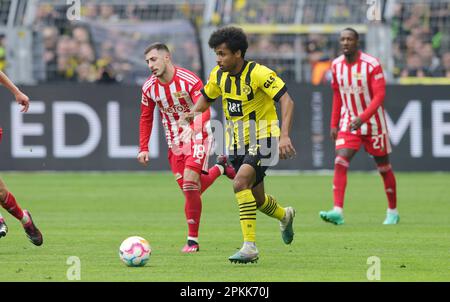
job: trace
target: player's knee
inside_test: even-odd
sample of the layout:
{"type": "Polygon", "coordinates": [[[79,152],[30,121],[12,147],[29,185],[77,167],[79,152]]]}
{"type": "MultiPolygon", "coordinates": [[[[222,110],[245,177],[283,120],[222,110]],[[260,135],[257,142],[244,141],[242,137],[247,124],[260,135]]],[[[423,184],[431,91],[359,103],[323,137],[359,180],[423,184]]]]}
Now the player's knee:
{"type": "Polygon", "coordinates": [[[378,168],[379,173],[383,174],[389,172],[392,168],[391,164],[379,164],[381,165],[377,165],[377,170],[378,168]]]}
{"type": "Polygon", "coordinates": [[[346,167],[344,168],[348,168],[350,164],[349,160],[347,160],[349,159],[343,156],[339,155],[337,157],[336,155],[335,161],[335,165],[340,165],[346,167]]]}
{"type": "Polygon", "coordinates": [[[182,189],[184,192],[189,191],[199,191],[200,189],[200,185],[196,182],[194,181],[190,181],[185,179],[183,182],[182,187],[182,189]]]}
{"type": "Polygon", "coordinates": [[[242,177],[236,176],[234,180],[233,181],[233,188],[235,193],[248,189],[251,189],[252,185],[248,179],[244,177],[242,177]]]}

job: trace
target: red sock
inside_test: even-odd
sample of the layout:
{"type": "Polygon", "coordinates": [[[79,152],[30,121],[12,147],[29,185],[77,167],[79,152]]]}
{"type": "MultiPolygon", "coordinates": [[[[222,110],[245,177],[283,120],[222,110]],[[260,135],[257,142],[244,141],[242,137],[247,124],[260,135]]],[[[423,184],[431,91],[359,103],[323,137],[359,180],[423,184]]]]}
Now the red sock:
{"type": "Polygon", "coordinates": [[[184,181],[183,186],[183,190],[185,197],[185,212],[186,218],[188,225],[188,237],[198,237],[198,233],[200,220],[201,215],[202,205],[199,188],[196,182],[184,181]]]}
{"type": "Polygon", "coordinates": [[[385,191],[387,196],[389,209],[395,209],[397,205],[396,204],[396,180],[390,164],[383,164],[385,165],[380,165],[379,164],[378,169],[383,179],[384,183],[385,191]]]}
{"type": "Polygon", "coordinates": [[[349,162],[346,158],[341,156],[337,156],[335,160],[335,166],[333,184],[334,206],[338,207],[343,208],[345,191],[346,186],[347,182],[347,171],[349,166],[349,162]]]}
{"type": "Polygon", "coordinates": [[[209,169],[208,174],[209,175],[202,174],[201,177],[201,193],[203,193],[221,174],[221,172],[218,166],[216,165],[213,166],[213,167],[209,169]]]}
{"type": "Polygon", "coordinates": [[[18,204],[13,194],[9,192],[8,192],[4,201],[0,202],[3,208],[5,209],[12,215],[19,220],[21,220],[22,219],[24,214],[22,210],[18,204]]]}

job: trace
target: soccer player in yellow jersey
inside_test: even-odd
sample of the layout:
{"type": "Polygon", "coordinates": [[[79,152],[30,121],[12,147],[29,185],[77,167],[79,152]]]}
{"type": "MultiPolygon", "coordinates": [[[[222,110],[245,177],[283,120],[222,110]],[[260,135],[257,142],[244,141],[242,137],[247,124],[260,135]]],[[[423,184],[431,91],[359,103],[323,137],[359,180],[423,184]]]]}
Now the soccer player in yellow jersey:
{"type": "Polygon", "coordinates": [[[196,113],[203,112],[208,109],[212,102],[221,96],[225,116],[227,120],[226,142],[230,152],[230,160],[237,172],[233,185],[234,190],[240,211],[240,220],[244,243],[242,248],[228,259],[232,262],[239,263],[257,262],[259,254],[255,243],[256,219],[256,213],[257,209],[269,216],[279,220],[283,242],[290,244],[294,238],[293,221],[296,211],[291,207],[282,208],[277,202],[274,197],[265,193],[264,184],[265,170],[271,165],[277,162],[278,158],[285,159],[293,157],[296,153],[289,136],[289,132],[292,124],[294,103],[288,93],[285,83],[270,69],[255,62],[244,60],[245,54],[248,47],[247,37],[242,29],[234,27],[225,27],[214,32],[209,39],[209,45],[216,53],[217,66],[211,71],[208,81],[202,91],[202,95],[189,113],[185,115],[184,120],[191,121],[196,113]],[[275,102],[279,102],[281,107],[282,125],[280,130],[275,106],[275,102]]]}

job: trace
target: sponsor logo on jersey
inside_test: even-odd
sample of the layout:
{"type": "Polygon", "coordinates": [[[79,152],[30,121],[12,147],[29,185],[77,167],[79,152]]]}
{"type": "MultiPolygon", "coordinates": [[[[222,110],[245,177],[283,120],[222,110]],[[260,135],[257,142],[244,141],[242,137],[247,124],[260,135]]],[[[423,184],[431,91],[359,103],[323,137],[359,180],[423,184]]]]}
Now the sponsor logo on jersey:
{"type": "Polygon", "coordinates": [[[227,104],[228,112],[230,116],[243,116],[242,103],[242,101],[238,100],[231,99],[227,98],[227,104]]]}
{"type": "Polygon", "coordinates": [[[264,84],[265,89],[266,88],[269,88],[275,80],[275,79],[271,74],[268,80],[267,78],[267,80],[264,84]]]}
{"type": "Polygon", "coordinates": [[[349,86],[347,87],[341,87],[341,91],[344,93],[351,94],[362,94],[364,92],[364,88],[359,86],[353,87],[355,86],[349,86]]]}
{"type": "Polygon", "coordinates": [[[189,97],[189,96],[188,92],[184,91],[178,91],[173,93],[172,92],[173,97],[177,98],[177,99],[189,97]]]}
{"type": "Polygon", "coordinates": [[[180,105],[175,105],[167,107],[163,107],[159,109],[164,113],[169,114],[179,113],[188,112],[190,109],[188,104],[178,104],[180,105]]]}

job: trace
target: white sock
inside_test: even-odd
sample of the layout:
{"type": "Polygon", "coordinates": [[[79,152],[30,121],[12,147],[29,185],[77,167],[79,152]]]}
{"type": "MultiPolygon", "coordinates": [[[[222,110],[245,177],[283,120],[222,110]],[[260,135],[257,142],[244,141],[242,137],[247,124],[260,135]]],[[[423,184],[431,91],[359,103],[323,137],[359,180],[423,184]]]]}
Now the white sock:
{"type": "Polygon", "coordinates": [[[387,211],[388,214],[393,214],[398,215],[398,211],[395,207],[395,209],[392,209],[388,208],[387,211]]]}
{"type": "Polygon", "coordinates": [[[340,213],[338,214],[343,214],[343,208],[335,206],[334,206],[333,210],[336,212],[340,213]]]}
{"type": "Polygon", "coordinates": [[[198,237],[192,237],[188,236],[187,239],[187,240],[191,240],[196,242],[197,244],[198,242],[198,237]]]}

